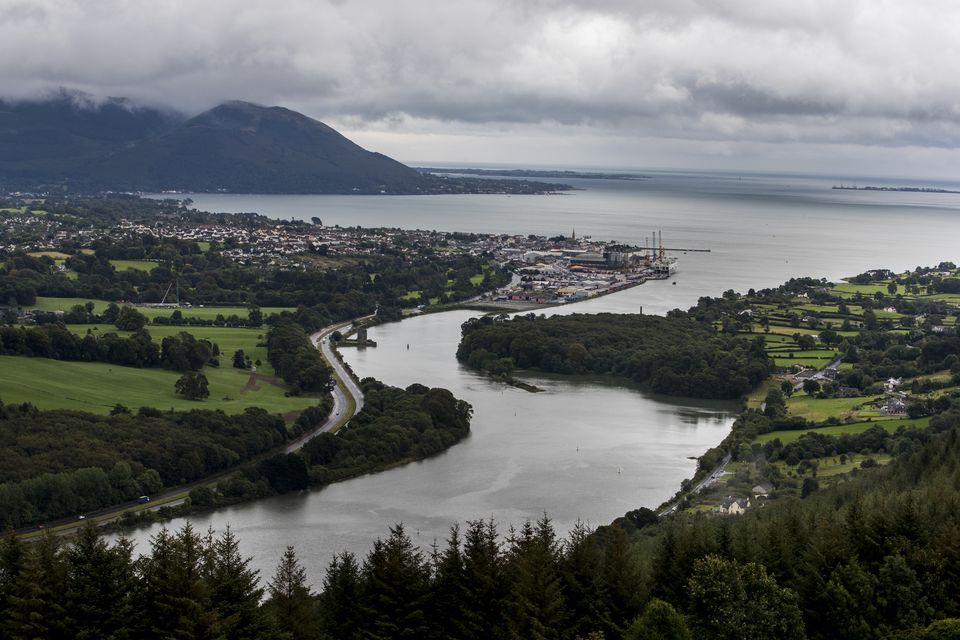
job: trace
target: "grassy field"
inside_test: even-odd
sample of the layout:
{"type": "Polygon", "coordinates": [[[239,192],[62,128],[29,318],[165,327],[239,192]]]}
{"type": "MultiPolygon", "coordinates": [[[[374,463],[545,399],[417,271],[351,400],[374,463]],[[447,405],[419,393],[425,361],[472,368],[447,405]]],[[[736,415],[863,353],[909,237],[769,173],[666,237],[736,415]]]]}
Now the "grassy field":
{"type": "Polygon", "coordinates": [[[856,293],[871,296],[877,292],[881,292],[887,295],[887,283],[854,284],[856,283],[843,282],[838,284],[833,287],[832,291],[842,297],[850,297],[856,293]]]}
{"type": "Polygon", "coordinates": [[[49,213],[44,210],[29,210],[29,212],[25,206],[20,208],[0,208],[0,213],[17,215],[22,214],[29,213],[32,215],[46,215],[49,213]]]}
{"type": "Polygon", "coordinates": [[[149,272],[158,267],[160,263],[158,261],[146,260],[127,260],[111,259],[109,262],[117,271],[134,270],[149,272]]]}
{"type": "Polygon", "coordinates": [[[832,358],[798,357],[791,358],[785,357],[774,357],[773,359],[776,366],[781,367],[789,367],[795,365],[799,365],[806,368],[821,369],[827,366],[832,360],[832,358]]]}
{"type": "Polygon", "coordinates": [[[44,257],[44,256],[52,258],[56,260],[64,260],[70,257],[70,255],[62,252],[56,251],[37,251],[35,252],[30,252],[26,255],[33,257],[44,257]]]}
{"type": "Polygon", "coordinates": [[[770,324],[770,333],[791,336],[795,334],[804,335],[810,335],[814,336],[818,335],[823,329],[812,329],[804,327],[794,327],[770,324]]]}
{"type": "MultiPolygon", "coordinates": [[[[248,314],[248,307],[196,306],[180,309],[185,317],[195,317],[205,319],[214,320],[219,313],[226,317],[235,314],[244,319],[248,314]]],[[[37,297],[37,304],[30,308],[46,311],[67,310],[78,304],[84,305],[88,300],[83,298],[61,298],[37,297]]],[[[173,310],[144,307],[137,307],[140,312],[149,318],[160,317],[169,317],[173,310]]],[[[273,313],[279,313],[283,311],[295,311],[293,307],[265,307],[260,309],[265,317],[273,313]]],[[[99,300],[92,300],[95,304],[94,312],[99,314],[105,310],[110,302],[99,300]]]]}
{"type": "Polygon", "coordinates": [[[747,408],[759,409],[762,404],[765,400],[767,392],[771,386],[779,387],[779,380],[767,379],[761,383],[747,395],[747,408]]]}
{"type": "MultiPolygon", "coordinates": [[[[238,349],[242,349],[255,362],[258,358],[263,362],[258,372],[272,376],[274,372],[267,362],[266,346],[256,346],[265,340],[266,328],[251,329],[247,328],[213,327],[148,325],[146,328],[155,342],[160,343],[164,337],[176,335],[183,331],[189,333],[198,339],[206,339],[217,344],[220,348],[222,365],[229,366],[233,353],[238,349]]],[[[132,332],[119,331],[112,325],[91,325],[66,325],[69,330],[79,335],[85,335],[88,330],[103,333],[111,332],[126,337],[132,332]]]]}
{"type": "Polygon", "coordinates": [[[823,421],[832,416],[836,416],[841,420],[848,417],[857,417],[861,411],[860,407],[878,399],[883,396],[848,398],[837,398],[819,399],[803,394],[797,393],[787,400],[787,408],[790,415],[800,417],[819,422],[823,421]]]}
{"type": "Polygon", "coordinates": [[[98,363],[66,362],[40,358],[0,356],[0,398],[6,403],[30,402],[42,409],[65,408],[105,414],[118,402],[134,410],[142,406],[184,410],[198,408],[219,409],[229,413],[238,413],[247,407],[259,406],[273,413],[287,414],[317,403],[317,397],[284,397],[285,389],[259,377],[252,379],[251,373],[232,368],[228,360],[219,368],[205,367],[203,371],[209,380],[210,398],[201,402],[185,400],[174,393],[174,385],[180,373],[159,369],[141,369],[98,363]]]}
{"type": "MultiPolygon", "coordinates": [[[[174,394],[174,384],[181,374],[161,369],[142,369],[98,363],[65,362],[39,358],[0,356],[0,399],[9,403],[30,402],[43,409],[64,408],[106,413],[118,402],[132,409],[142,406],[153,406],[163,409],[174,408],[180,410],[195,408],[220,409],[228,413],[237,413],[248,407],[259,406],[275,413],[290,414],[317,403],[316,397],[285,397],[286,388],[268,363],[266,347],[262,345],[267,328],[191,327],[148,325],[149,333],[158,344],[165,337],[186,331],[199,339],[206,339],[217,344],[220,349],[220,367],[206,367],[202,370],[209,380],[210,398],[201,402],[188,401],[174,394]],[[232,367],[232,354],[239,348],[254,361],[262,360],[256,375],[232,367]]],[[[89,331],[104,333],[112,332],[124,336],[131,332],[118,331],[111,325],[67,325],[70,330],[79,335],[84,335],[89,331]]]]}
{"type": "MultiPolygon", "coordinates": [[[[867,455],[859,454],[849,454],[845,462],[840,462],[839,456],[821,458],[810,460],[817,463],[817,478],[821,480],[821,488],[823,485],[822,479],[830,479],[840,475],[848,473],[861,466],[862,462],[868,458],[873,458],[880,466],[889,463],[893,458],[887,453],[872,453],[867,455]]],[[[782,461],[778,461],[773,464],[780,468],[784,475],[793,475],[793,468],[788,466],[782,461]]]]}
{"type": "MultiPolygon", "coordinates": [[[[63,298],[37,297],[36,304],[28,308],[44,311],[68,311],[74,306],[78,305],[83,305],[89,300],[84,298],[63,298]]],[[[105,301],[93,300],[95,305],[94,312],[99,313],[106,309],[109,303],[105,301]]]]}
{"type": "Polygon", "coordinates": [[[881,420],[838,425],[809,429],[775,431],[759,435],[754,441],[762,445],[775,439],[780,439],[781,443],[785,445],[798,439],[803,435],[811,432],[833,436],[848,434],[859,434],[875,426],[880,426],[890,433],[895,432],[900,426],[912,426],[923,428],[929,426],[929,418],[904,418],[900,419],[881,420]]]}

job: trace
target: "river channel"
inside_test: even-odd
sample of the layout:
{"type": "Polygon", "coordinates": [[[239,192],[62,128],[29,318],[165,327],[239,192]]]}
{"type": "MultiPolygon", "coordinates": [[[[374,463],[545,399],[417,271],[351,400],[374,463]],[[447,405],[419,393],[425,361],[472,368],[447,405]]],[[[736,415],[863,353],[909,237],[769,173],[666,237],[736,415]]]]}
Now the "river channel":
{"type": "MultiPolygon", "coordinates": [[[[355,371],[401,387],[415,382],[447,388],[474,406],[471,436],[438,457],[306,493],[262,500],[190,518],[198,528],[231,526],[256,568],[269,578],[286,544],[295,545],[313,583],[318,585],[332,554],[346,550],[362,555],[393,523],[402,522],[425,551],[434,540],[443,541],[452,523],[492,517],[505,527],[548,513],[562,533],[580,519],[595,527],[639,506],[654,507],[673,494],[694,469],[694,457],[718,443],[730,429],[735,404],[658,397],[612,381],[532,376],[529,381],[546,390],[537,394],[498,384],[460,366],[454,357],[462,323],[472,312],[456,311],[418,317],[374,328],[369,336],[378,342],[377,348],[343,351],[355,371]]],[[[724,289],[772,286],[799,274],[836,278],[876,267],[904,268],[956,259],[956,238],[960,237],[960,197],[950,195],[831,191],[829,180],[806,178],[666,175],[642,182],[580,181],[585,190],[570,195],[521,198],[500,196],[360,197],[195,195],[196,207],[214,211],[257,211],[276,217],[321,217],[328,223],[513,233],[566,233],[575,226],[578,233],[639,242],[651,230],[663,227],[665,245],[711,249],[710,253],[680,254],[680,271],[673,281],[650,282],[623,292],[549,311],[555,313],[614,311],[656,313],[692,306],[700,295],[719,295],[724,289]]],[[[163,524],[128,532],[140,546],[163,524]]],[[[165,525],[176,529],[185,522],[181,518],[165,525]]]]}

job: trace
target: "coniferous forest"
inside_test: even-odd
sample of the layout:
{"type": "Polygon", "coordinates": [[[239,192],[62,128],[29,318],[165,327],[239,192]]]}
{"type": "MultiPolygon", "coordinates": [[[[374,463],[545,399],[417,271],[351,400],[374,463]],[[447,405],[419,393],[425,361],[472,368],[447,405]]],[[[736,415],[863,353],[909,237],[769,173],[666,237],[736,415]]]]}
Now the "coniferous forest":
{"type": "Polygon", "coordinates": [[[189,527],[156,535],[138,559],[125,541],[109,546],[89,527],[69,544],[49,535],[30,545],[8,535],[0,546],[0,605],[4,638],[544,638],[817,638],[953,638],[960,630],[960,573],[960,424],[959,420],[912,453],[804,499],[777,501],[736,519],[711,518],[658,520],[645,509],[593,533],[580,525],[561,539],[547,517],[504,531],[495,522],[478,520],[452,527],[448,539],[427,550],[416,547],[401,524],[393,526],[363,558],[344,552],[332,559],[323,576],[306,576],[290,547],[271,576],[254,575],[232,532],[198,532],[189,527]]]}

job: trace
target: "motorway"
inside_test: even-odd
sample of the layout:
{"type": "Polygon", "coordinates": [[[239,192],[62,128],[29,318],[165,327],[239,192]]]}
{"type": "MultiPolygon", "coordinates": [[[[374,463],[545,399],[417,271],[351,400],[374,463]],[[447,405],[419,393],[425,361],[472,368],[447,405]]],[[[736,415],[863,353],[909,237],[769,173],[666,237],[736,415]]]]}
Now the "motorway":
{"type": "MultiPolygon", "coordinates": [[[[364,402],[362,391],[349,372],[336,356],[330,343],[330,336],[336,331],[341,331],[350,327],[353,321],[348,321],[326,327],[310,336],[312,342],[318,347],[334,373],[335,386],[332,391],[334,402],[330,415],[323,423],[285,446],[283,450],[287,454],[299,450],[311,439],[324,432],[337,430],[362,409],[364,402]]],[[[191,489],[199,486],[212,485],[235,472],[235,467],[186,485],[171,488],[151,497],[151,502],[144,504],[133,501],[88,513],[80,519],[73,517],[62,518],[36,527],[30,527],[17,530],[18,535],[36,534],[45,528],[53,531],[58,535],[70,535],[89,521],[102,526],[110,523],[129,510],[157,510],[163,507],[174,507],[183,503],[191,489]]],[[[358,320],[366,319],[373,316],[367,316],[358,320]]],[[[274,453],[261,456],[266,457],[274,453]]]]}

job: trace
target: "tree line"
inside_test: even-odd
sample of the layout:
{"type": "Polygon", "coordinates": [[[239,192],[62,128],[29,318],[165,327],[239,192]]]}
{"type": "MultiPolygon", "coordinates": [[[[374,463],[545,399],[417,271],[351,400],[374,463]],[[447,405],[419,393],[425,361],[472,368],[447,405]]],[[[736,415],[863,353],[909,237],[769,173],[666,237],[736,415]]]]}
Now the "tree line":
{"type": "Polygon", "coordinates": [[[145,329],[138,329],[130,337],[122,337],[112,332],[100,334],[91,332],[81,336],[72,332],[61,324],[50,324],[34,327],[0,326],[0,355],[46,358],[69,361],[98,362],[142,368],[161,367],[182,372],[199,370],[205,365],[219,366],[219,347],[209,340],[198,339],[186,332],[165,337],[158,346],[145,329]]]}

